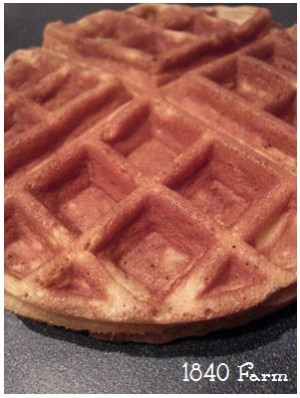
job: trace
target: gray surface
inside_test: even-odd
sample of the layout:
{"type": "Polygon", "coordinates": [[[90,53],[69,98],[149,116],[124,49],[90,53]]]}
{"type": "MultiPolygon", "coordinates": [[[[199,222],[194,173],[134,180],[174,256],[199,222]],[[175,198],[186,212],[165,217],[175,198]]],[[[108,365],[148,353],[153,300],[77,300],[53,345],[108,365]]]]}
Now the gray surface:
{"type": "MultiPolygon", "coordinates": [[[[294,304],[263,319],[232,331],[219,332],[200,339],[191,338],[162,346],[129,343],[125,344],[115,344],[96,341],[84,334],[51,327],[5,313],[5,393],[234,393],[296,393],[296,305],[294,304]],[[207,367],[213,361],[216,365],[225,361],[231,369],[231,376],[227,382],[209,382],[206,378],[198,383],[181,381],[183,376],[182,366],[186,360],[190,363],[198,362],[207,367]],[[287,373],[291,381],[278,383],[273,382],[237,382],[237,365],[252,360],[258,373],[287,373]]],[[[105,7],[105,4],[49,4],[45,5],[31,4],[5,4],[5,57],[17,48],[24,48],[40,44],[42,28],[48,21],[60,19],[67,21],[73,21],[85,14],[105,7]]],[[[296,22],[296,4],[269,4],[275,19],[289,26],[296,22]]],[[[109,7],[125,7],[125,4],[109,5],[109,7]]]]}
{"type": "Polygon", "coordinates": [[[48,326],[18,317],[8,313],[5,314],[5,393],[234,393],[296,393],[296,305],[294,304],[261,320],[253,322],[246,326],[229,331],[218,332],[202,338],[190,338],[162,346],[128,343],[121,344],[107,343],[94,340],[85,334],[48,326]],[[232,377],[225,382],[209,382],[206,378],[198,383],[180,381],[183,377],[182,365],[186,362],[198,362],[207,367],[213,361],[216,365],[225,361],[230,368],[232,377]],[[249,361],[253,362],[258,373],[288,373],[289,382],[237,382],[237,366],[249,361]]]}

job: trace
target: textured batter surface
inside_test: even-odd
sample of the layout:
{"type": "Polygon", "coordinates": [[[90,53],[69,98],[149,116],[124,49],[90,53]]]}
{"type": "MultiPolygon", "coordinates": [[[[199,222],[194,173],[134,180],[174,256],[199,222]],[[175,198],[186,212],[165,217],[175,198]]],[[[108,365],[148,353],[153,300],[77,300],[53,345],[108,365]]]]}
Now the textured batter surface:
{"type": "Polygon", "coordinates": [[[272,25],[269,11],[252,7],[230,10],[225,7],[193,9],[177,6],[160,7],[141,5],[122,13],[106,11],[87,17],[74,24],[51,23],[45,31],[43,48],[16,52],[6,61],[5,146],[6,186],[5,241],[6,306],[17,313],[50,323],[80,330],[88,330],[95,336],[108,339],[164,342],[186,335],[201,334],[224,327],[234,326],[263,314],[294,298],[296,249],[295,160],[296,83],[295,32],[272,25]]]}

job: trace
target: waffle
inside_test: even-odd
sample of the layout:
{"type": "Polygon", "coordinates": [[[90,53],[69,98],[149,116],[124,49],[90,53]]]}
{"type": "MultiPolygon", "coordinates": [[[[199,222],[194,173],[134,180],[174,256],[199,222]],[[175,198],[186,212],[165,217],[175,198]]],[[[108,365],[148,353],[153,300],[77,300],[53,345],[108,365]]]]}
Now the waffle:
{"type": "Polygon", "coordinates": [[[44,47],[15,51],[5,63],[5,307],[17,314],[58,326],[87,331],[94,337],[105,340],[165,343],[181,337],[205,334],[215,330],[237,326],[264,315],[296,299],[296,186],[295,182],[296,64],[295,29],[285,29],[273,23],[268,10],[252,7],[202,7],[139,5],[122,12],[104,11],[88,16],[73,24],[53,23],[44,28],[44,47]]]}
{"type": "Polygon", "coordinates": [[[130,85],[132,90],[141,90],[162,85],[180,75],[191,68],[208,62],[234,50],[248,42],[264,35],[271,25],[271,18],[268,9],[249,7],[240,7],[233,9],[226,7],[207,7],[193,8],[185,6],[171,5],[148,5],[143,4],[129,8],[125,13],[108,10],[90,15],[73,24],[66,24],[58,22],[47,25],[44,34],[44,46],[65,54],[83,64],[98,66],[120,76],[130,85]]]}

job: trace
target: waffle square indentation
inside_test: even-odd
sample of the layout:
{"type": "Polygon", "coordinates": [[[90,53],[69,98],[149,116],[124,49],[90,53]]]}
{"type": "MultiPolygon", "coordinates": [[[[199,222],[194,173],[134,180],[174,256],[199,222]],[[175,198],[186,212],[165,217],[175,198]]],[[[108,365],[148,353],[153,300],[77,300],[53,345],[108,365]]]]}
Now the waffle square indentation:
{"type": "Polygon", "coordinates": [[[21,93],[43,106],[43,108],[50,111],[57,111],[79,95],[94,88],[99,83],[99,79],[94,75],[85,72],[71,66],[67,63],[54,56],[50,56],[45,52],[33,52],[31,58],[26,57],[26,53],[20,53],[12,67],[8,69],[5,75],[5,84],[11,89],[16,92],[21,93]]]}
{"type": "Polygon", "coordinates": [[[90,149],[83,149],[62,159],[55,164],[48,166],[47,178],[41,183],[33,184],[29,189],[50,211],[57,218],[68,228],[72,230],[76,233],[81,233],[98,223],[101,224],[104,217],[120,200],[130,193],[133,188],[133,183],[129,178],[121,176],[121,172],[115,168],[113,164],[106,158],[104,154],[96,152],[90,149]]]}
{"type": "Polygon", "coordinates": [[[252,203],[258,200],[273,186],[276,180],[275,176],[257,162],[251,160],[236,149],[218,142],[217,141],[201,161],[195,159],[189,167],[185,181],[176,181],[176,176],[170,186],[191,201],[200,211],[205,213],[210,216],[220,225],[227,228],[232,226],[242,217],[244,212],[249,208],[252,203]]]}
{"type": "Polygon", "coordinates": [[[151,293],[159,293],[168,290],[172,284],[187,272],[194,265],[196,260],[201,258],[209,248],[213,245],[214,239],[203,226],[196,225],[187,215],[182,213],[177,207],[165,200],[161,201],[155,197],[150,197],[143,208],[138,210],[130,218],[127,224],[114,232],[110,240],[96,249],[95,253],[99,259],[105,263],[109,262],[115,276],[120,272],[131,277],[151,293]]]}

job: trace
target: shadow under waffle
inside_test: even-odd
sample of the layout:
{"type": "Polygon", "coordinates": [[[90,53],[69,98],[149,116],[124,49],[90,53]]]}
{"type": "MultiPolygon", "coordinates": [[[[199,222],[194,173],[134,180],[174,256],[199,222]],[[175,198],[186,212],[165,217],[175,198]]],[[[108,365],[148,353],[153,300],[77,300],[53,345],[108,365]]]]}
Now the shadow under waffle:
{"type": "Polygon", "coordinates": [[[180,339],[174,342],[162,345],[157,345],[125,342],[125,343],[115,343],[99,341],[89,336],[87,332],[77,332],[51,326],[18,316],[26,327],[45,336],[101,351],[112,352],[120,352],[132,356],[145,356],[159,358],[168,358],[193,355],[202,356],[229,356],[236,353],[253,350],[271,343],[275,341],[286,332],[291,329],[296,329],[297,323],[296,316],[297,308],[297,304],[293,303],[285,308],[279,310],[259,320],[252,321],[241,327],[215,332],[203,337],[193,337],[180,339]]]}

